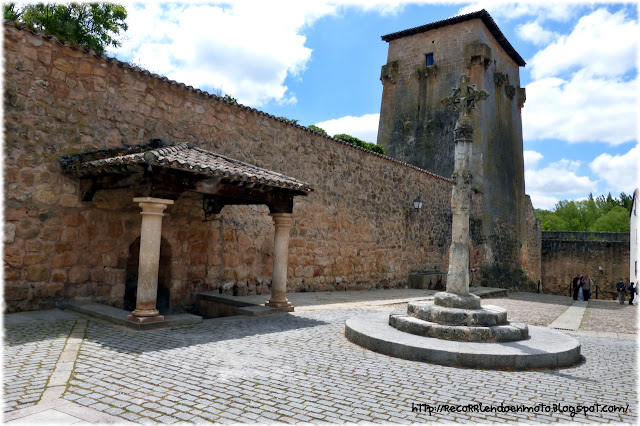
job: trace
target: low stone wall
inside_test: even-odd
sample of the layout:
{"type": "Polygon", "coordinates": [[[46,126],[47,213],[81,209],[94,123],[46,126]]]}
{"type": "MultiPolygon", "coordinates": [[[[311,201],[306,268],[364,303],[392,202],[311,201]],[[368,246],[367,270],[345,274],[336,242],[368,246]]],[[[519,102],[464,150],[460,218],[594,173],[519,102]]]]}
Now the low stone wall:
{"type": "MultiPolygon", "coordinates": [[[[136,239],[140,236],[140,210],[132,198],[138,195],[127,189],[98,191],[91,202],[79,201],[79,182],[61,174],[58,156],[146,143],[154,136],[174,143],[192,141],[196,146],[309,182],[316,190],[307,197],[297,197],[294,206],[295,221],[290,238],[289,291],[322,291],[404,286],[411,270],[436,268],[446,272],[451,238],[450,180],[321,135],[250,108],[244,107],[78,48],[5,24],[4,124],[5,128],[4,166],[5,226],[5,307],[9,311],[49,308],[65,300],[91,300],[122,307],[126,281],[135,278],[136,239]],[[414,211],[410,202],[420,193],[426,202],[420,211],[414,211]]],[[[192,308],[196,290],[218,290],[230,294],[269,294],[273,257],[273,224],[265,206],[226,206],[214,221],[203,222],[202,200],[197,194],[185,193],[166,211],[162,226],[161,287],[168,289],[172,313],[192,308]]]]}
{"type": "MultiPolygon", "coordinates": [[[[570,232],[556,232],[542,231],[542,288],[545,293],[569,296],[569,287],[574,277],[578,274],[588,275],[599,288],[599,299],[616,299],[615,283],[622,277],[628,284],[629,264],[629,233],[592,233],[570,232]]],[[[595,298],[595,288],[592,288],[593,296],[595,298]]]]}

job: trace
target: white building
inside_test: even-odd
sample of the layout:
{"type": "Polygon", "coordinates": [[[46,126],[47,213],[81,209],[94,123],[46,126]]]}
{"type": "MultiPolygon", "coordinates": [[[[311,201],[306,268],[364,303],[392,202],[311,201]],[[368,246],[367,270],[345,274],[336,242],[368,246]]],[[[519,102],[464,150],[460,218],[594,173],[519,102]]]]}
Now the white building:
{"type": "Polygon", "coordinates": [[[640,222],[639,218],[640,210],[639,203],[640,193],[640,189],[636,188],[633,195],[630,217],[630,268],[629,281],[635,283],[638,287],[638,266],[640,254],[639,247],[639,234],[640,222]]]}

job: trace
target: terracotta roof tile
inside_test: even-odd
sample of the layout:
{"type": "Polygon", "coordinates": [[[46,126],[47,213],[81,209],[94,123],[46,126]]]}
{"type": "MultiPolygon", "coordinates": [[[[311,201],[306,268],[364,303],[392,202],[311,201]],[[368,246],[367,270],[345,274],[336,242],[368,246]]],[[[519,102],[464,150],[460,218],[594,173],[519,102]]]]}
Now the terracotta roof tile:
{"type": "Polygon", "coordinates": [[[94,175],[115,166],[124,166],[134,164],[146,164],[184,171],[238,182],[243,186],[251,183],[276,188],[299,191],[308,193],[314,190],[309,184],[273,171],[268,170],[208,151],[194,147],[192,143],[179,143],[181,144],[148,149],[132,153],[126,153],[114,151],[103,151],[98,159],[82,158],[84,154],[61,157],[60,161],[65,171],[76,176],[94,175]]]}

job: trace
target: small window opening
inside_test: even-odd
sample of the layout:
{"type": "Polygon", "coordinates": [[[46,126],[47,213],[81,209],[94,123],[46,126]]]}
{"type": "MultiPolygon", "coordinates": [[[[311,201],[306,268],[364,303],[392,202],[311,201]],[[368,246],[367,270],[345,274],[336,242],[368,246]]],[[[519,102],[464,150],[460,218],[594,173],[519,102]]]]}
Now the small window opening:
{"type": "Polygon", "coordinates": [[[434,57],[433,53],[429,53],[425,55],[426,57],[426,66],[430,66],[434,65],[434,57]]]}

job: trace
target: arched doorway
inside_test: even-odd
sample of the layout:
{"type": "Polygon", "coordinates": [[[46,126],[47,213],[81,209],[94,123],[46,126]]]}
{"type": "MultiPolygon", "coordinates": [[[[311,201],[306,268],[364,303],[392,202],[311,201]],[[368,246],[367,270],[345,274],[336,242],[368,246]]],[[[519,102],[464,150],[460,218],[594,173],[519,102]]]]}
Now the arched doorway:
{"type": "MultiPolygon", "coordinates": [[[[161,239],[158,278],[158,290],[156,308],[162,316],[170,313],[171,260],[171,246],[163,236],[161,239]]],[[[140,236],[129,246],[129,253],[126,271],[126,276],[124,302],[124,310],[133,311],[136,307],[137,288],[140,245],[140,236]]]]}

